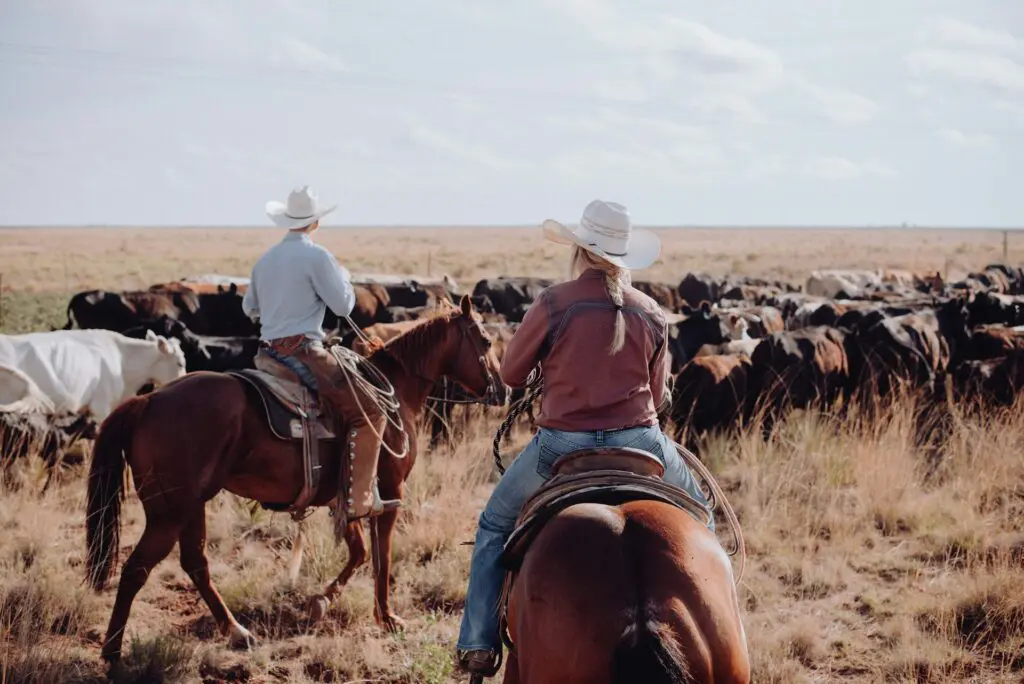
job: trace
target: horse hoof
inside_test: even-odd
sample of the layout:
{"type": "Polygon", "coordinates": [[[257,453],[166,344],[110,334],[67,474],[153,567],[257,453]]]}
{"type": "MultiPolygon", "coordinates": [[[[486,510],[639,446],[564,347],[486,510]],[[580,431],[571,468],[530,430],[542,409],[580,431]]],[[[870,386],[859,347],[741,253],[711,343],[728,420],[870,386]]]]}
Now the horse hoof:
{"type": "Polygon", "coordinates": [[[246,629],[238,625],[232,625],[229,641],[229,648],[236,650],[251,650],[257,646],[257,639],[246,629]]]}
{"type": "Polygon", "coordinates": [[[396,615],[390,613],[382,619],[379,619],[379,622],[385,631],[389,633],[397,633],[404,630],[406,626],[405,622],[396,615]]]}
{"type": "Polygon", "coordinates": [[[308,610],[310,622],[315,624],[320,622],[327,614],[330,604],[329,600],[324,596],[320,595],[311,598],[309,604],[308,610]]]}

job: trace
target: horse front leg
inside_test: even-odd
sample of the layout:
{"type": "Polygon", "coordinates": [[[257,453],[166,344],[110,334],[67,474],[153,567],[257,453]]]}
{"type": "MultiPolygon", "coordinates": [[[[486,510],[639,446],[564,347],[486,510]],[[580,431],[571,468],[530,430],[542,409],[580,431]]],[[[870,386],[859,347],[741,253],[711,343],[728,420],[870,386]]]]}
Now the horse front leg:
{"type": "Polygon", "coordinates": [[[310,621],[314,623],[319,622],[326,614],[332,601],[340,592],[350,580],[356,569],[365,563],[367,558],[367,552],[364,537],[362,531],[362,521],[358,520],[348,524],[344,532],[344,537],[348,551],[348,559],[345,566],[337,578],[330,583],[321,595],[314,596],[310,599],[309,606],[310,621]]]}
{"type": "Polygon", "coordinates": [[[392,539],[398,513],[396,509],[385,512],[371,521],[371,534],[376,533],[376,543],[372,544],[373,555],[372,559],[375,575],[375,617],[379,625],[389,632],[396,632],[405,628],[405,622],[391,611],[389,603],[389,592],[392,539]]]}

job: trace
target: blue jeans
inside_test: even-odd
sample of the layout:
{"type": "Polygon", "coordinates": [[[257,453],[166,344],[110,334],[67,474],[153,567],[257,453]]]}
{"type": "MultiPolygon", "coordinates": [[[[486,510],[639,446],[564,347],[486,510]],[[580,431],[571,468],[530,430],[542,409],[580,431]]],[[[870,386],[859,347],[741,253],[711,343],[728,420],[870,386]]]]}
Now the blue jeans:
{"type": "Polygon", "coordinates": [[[479,520],[472,558],[469,582],[457,650],[498,650],[500,646],[498,607],[505,571],[500,562],[504,544],[513,531],[520,510],[530,496],[551,477],[551,468],[559,456],[579,449],[607,446],[632,447],[650,452],[665,464],[664,480],[682,488],[707,506],[707,501],[692,474],[669,439],[655,426],[609,431],[569,432],[541,428],[514,461],[496,486],[479,520]]]}

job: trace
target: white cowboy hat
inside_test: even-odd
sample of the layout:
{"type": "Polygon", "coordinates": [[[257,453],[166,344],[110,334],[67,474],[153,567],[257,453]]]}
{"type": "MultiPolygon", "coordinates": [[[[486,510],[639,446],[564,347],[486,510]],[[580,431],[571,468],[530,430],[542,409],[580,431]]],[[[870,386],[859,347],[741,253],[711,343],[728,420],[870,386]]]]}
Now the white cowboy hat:
{"type": "Polygon", "coordinates": [[[578,226],[570,228],[552,219],[545,220],[542,226],[545,238],[559,244],[576,244],[618,267],[633,270],[645,269],[656,261],[660,253],[661,245],[659,237],[652,231],[633,228],[630,216],[625,206],[617,203],[594,200],[585,209],[578,226]]]}
{"type": "Polygon", "coordinates": [[[301,228],[311,224],[334,210],[338,204],[321,207],[319,203],[317,193],[308,186],[303,186],[293,190],[290,194],[286,204],[279,201],[270,201],[266,203],[266,213],[277,226],[289,229],[301,228]]]}

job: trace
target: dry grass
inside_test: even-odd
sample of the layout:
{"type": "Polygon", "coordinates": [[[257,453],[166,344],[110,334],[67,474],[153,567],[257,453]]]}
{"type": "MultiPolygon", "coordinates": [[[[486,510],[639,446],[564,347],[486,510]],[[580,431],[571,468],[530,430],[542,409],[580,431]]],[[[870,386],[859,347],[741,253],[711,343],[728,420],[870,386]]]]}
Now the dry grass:
{"type": "MultiPolygon", "coordinates": [[[[661,259],[641,276],[676,282],[688,271],[757,275],[802,282],[811,268],[902,268],[925,272],[946,271],[954,277],[1002,258],[1002,232],[985,230],[687,229],[659,229],[664,244],[661,259]]],[[[145,288],[151,284],[198,273],[213,272],[247,275],[259,254],[281,237],[278,229],[126,229],[34,228],[30,229],[0,229],[0,267],[4,287],[15,291],[70,292],[91,288],[145,288]]],[[[477,279],[499,275],[530,275],[558,277],[564,274],[566,253],[562,247],[545,242],[536,228],[468,228],[390,229],[324,228],[316,239],[331,249],[351,271],[436,274],[446,272],[469,285],[477,279]]],[[[1010,235],[1010,263],[1024,262],[1024,235],[1010,235]]]]}
{"type": "MultiPolygon", "coordinates": [[[[998,414],[963,414],[937,455],[915,447],[912,407],[903,403],[876,421],[794,414],[767,445],[754,435],[711,441],[706,458],[721,478],[743,522],[751,557],[741,593],[756,682],[1020,682],[1024,673],[1024,451],[1024,407],[998,414]]],[[[255,652],[229,652],[177,560],[177,551],[157,567],[132,609],[122,682],[175,681],[303,682],[318,681],[455,682],[450,656],[464,599],[473,527],[495,477],[488,452],[496,418],[474,424],[466,444],[422,458],[413,473],[395,547],[393,607],[409,622],[404,635],[386,636],[373,625],[370,573],[361,569],[318,629],[307,629],[304,599],[322,588],[343,566],[344,550],[334,547],[325,511],[312,516],[305,563],[295,587],[285,580],[291,522],[223,493],[208,506],[211,568],[214,581],[240,619],[262,638],[255,652]]],[[[73,472],[39,498],[40,468],[22,463],[21,489],[0,493],[0,630],[7,634],[0,648],[0,682],[103,682],[98,653],[115,589],[94,595],[84,585],[84,473],[73,472]]],[[[7,310],[25,329],[60,313],[47,308],[60,292],[88,287],[136,287],[201,271],[245,273],[259,250],[278,238],[275,231],[0,231],[0,260],[7,310]]],[[[942,268],[947,257],[972,269],[999,258],[1000,239],[994,234],[920,232],[880,234],[766,232],[671,231],[665,234],[669,262],[654,269],[654,276],[673,279],[686,270],[735,271],[799,279],[811,266],[942,268]]],[[[496,229],[423,231],[324,231],[324,239],[351,269],[424,272],[429,251],[434,273],[446,270],[465,280],[504,272],[558,275],[559,251],[536,241],[513,240],[494,250],[496,229]]],[[[124,555],[142,532],[142,509],[132,493],[125,508],[124,555]]],[[[1016,261],[1024,261],[1019,245],[1012,245],[1016,261]]]]}
{"type": "MultiPolygon", "coordinates": [[[[925,471],[923,454],[914,448],[911,408],[905,405],[874,424],[796,413],[768,445],[753,435],[710,443],[707,459],[720,475],[743,522],[751,556],[741,593],[756,682],[1020,681],[1024,671],[1024,584],[1022,579],[1024,500],[1024,408],[982,419],[965,417],[943,450],[941,468],[925,471]]],[[[158,567],[137,600],[130,623],[126,669],[118,681],[144,681],[162,671],[166,680],[455,682],[450,655],[464,598],[470,549],[459,543],[472,538],[475,521],[493,478],[487,437],[493,418],[462,446],[424,458],[413,474],[395,548],[394,606],[410,625],[404,635],[386,636],[374,627],[370,576],[362,570],[332,609],[325,624],[309,630],[304,599],[324,586],[343,565],[344,551],[333,546],[327,515],[321,510],[309,522],[311,538],[298,583],[290,587],[285,579],[291,524],[286,516],[252,509],[248,503],[222,493],[209,505],[211,573],[232,610],[261,636],[261,645],[249,655],[227,651],[206,609],[172,556],[158,567]]],[[[0,586],[0,620],[10,633],[0,657],[0,681],[91,681],[101,675],[97,648],[114,596],[113,588],[95,597],[83,586],[83,477],[73,475],[42,499],[28,488],[6,495],[0,506],[2,582],[0,586]]],[[[141,532],[141,507],[133,498],[126,509],[125,553],[141,532]]]]}

